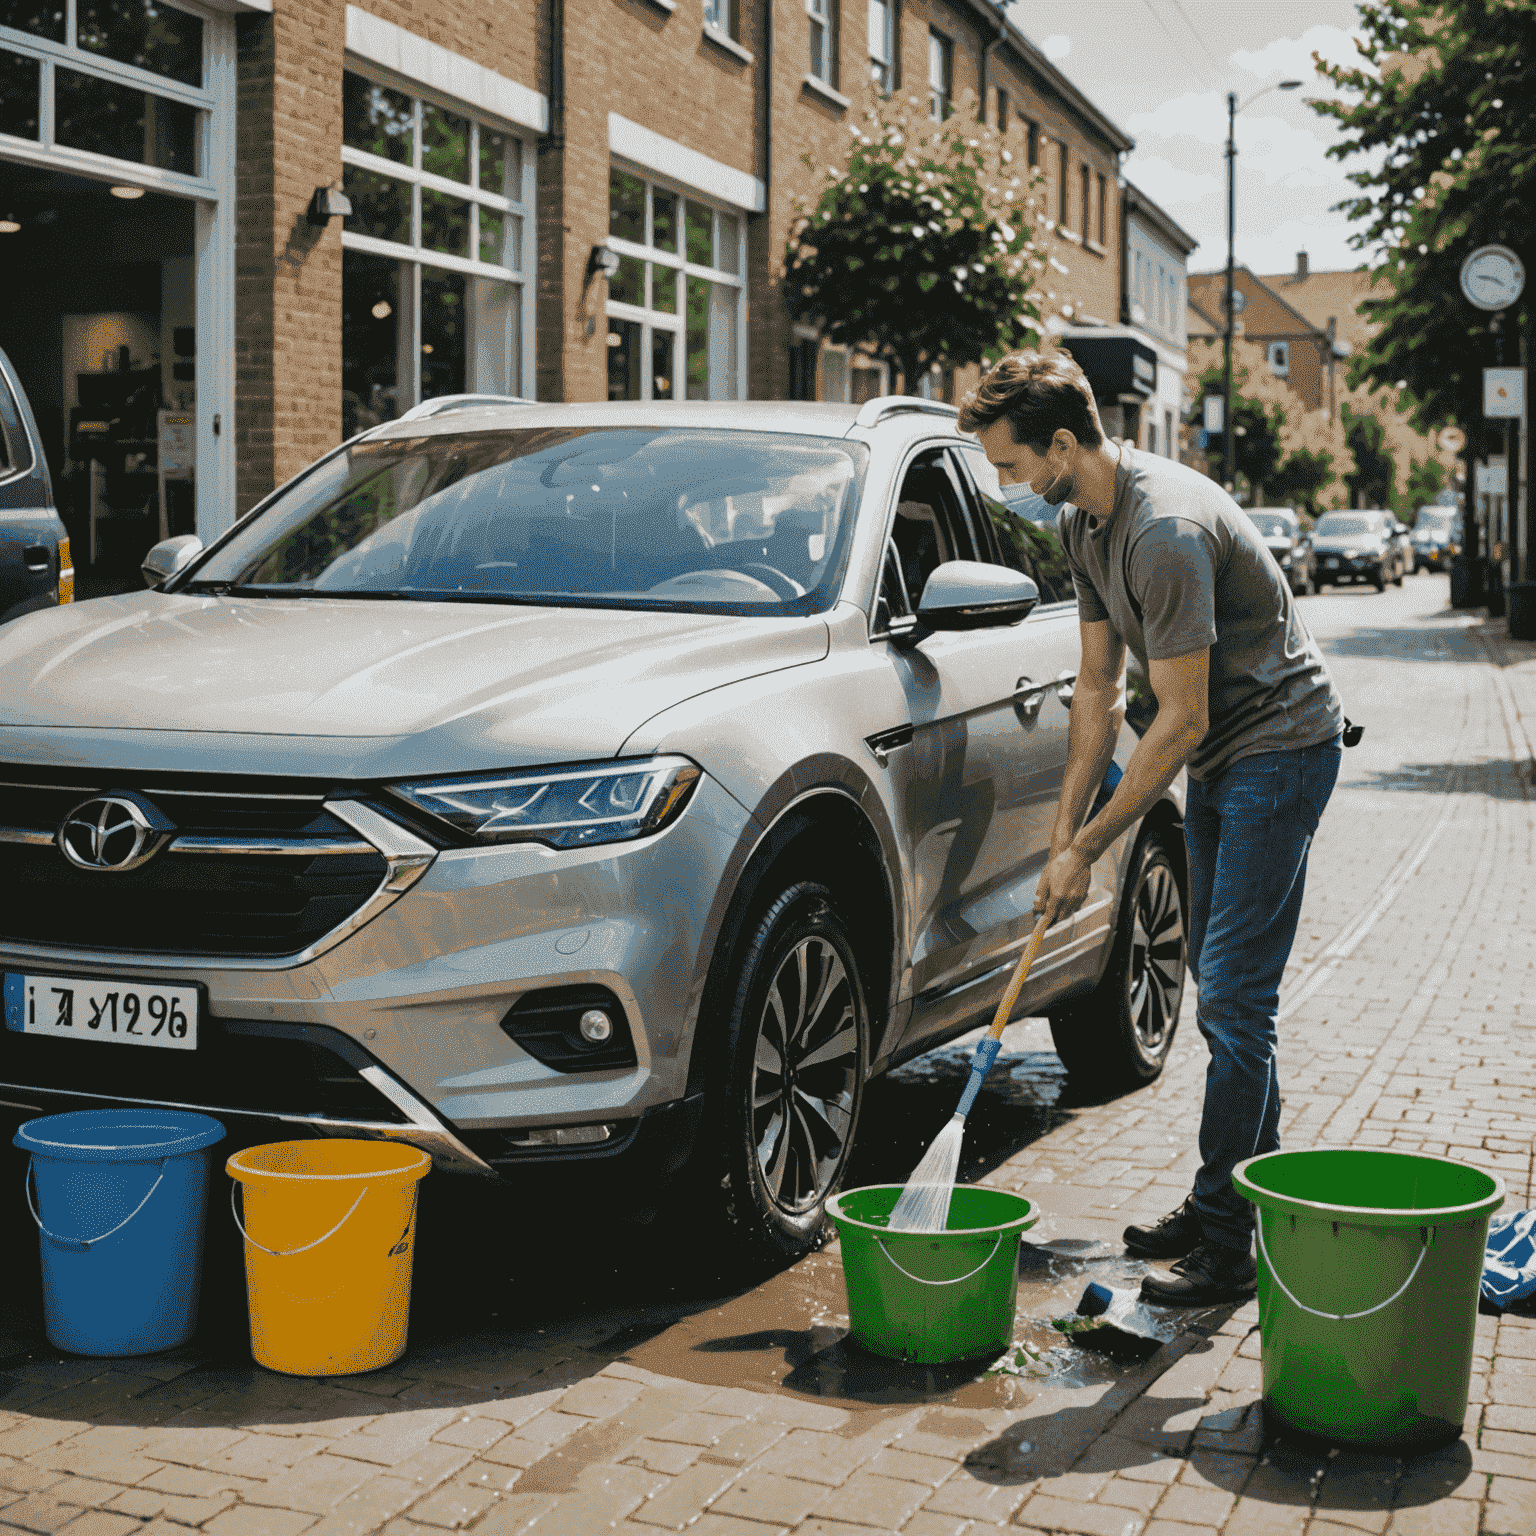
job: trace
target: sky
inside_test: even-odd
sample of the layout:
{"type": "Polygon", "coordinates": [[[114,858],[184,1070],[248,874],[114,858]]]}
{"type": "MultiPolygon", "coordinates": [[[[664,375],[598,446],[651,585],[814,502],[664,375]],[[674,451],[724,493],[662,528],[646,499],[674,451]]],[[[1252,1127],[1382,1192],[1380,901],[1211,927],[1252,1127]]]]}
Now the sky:
{"type": "Polygon", "coordinates": [[[1265,92],[1237,116],[1236,259],[1260,274],[1293,271],[1298,250],[1306,249],[1313,271],[1358,267],[1366,257],[1347,243],[1353,227],[1332,207],[1353,191],[1345,176],[1362,162],[1329,160],[1325,151],[1339,139],[1334,122],[1312,111],[1306,99],[1335,94],[1331,83],[1316,73],[1313,52],[1338,62],[1354,62],[1355,0],[1013,0],[1009,17],[1112,120],[1137,141],[1124,160],[1124,174],[1200,242],[1190,258],[1190,271],[1224,269],[1226,257],[1226,93],[1235,90],[1240,106],[1265,92]],[[1299,91],[1266,90],[1284,79],[1304,80],[1299,91]]]}

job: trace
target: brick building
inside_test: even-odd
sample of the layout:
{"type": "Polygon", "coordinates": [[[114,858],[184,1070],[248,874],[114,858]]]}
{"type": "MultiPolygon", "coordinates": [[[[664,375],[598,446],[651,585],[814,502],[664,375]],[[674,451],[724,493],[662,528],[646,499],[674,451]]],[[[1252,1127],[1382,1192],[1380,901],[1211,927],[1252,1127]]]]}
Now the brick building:
{"type": "Polygon", "coordinates": [[[542,398],[861,398],[899,386],[952,395],[968,377],[902,381],[790,324],[778,281],[797,198],[813,187],[801,156],[824,165],[839,155],[869,79],[948,114],[967,89],[1046,178],[1056,262],[1046,283],[1053,326],[1090,329],[1120,318],[1124,237],[1118,159],[1132,142],[986,0],[679,0],[119,0],[6,0],[0,15],[0,282],[25,301],[0,310],[0,336],[41,416],[61,503],[74,524],[154,511],[167,412],[184,417],[195,462],[166,492],[169,524],[212,535],[348,434],[439,394],[478,391],[542,398]]]}

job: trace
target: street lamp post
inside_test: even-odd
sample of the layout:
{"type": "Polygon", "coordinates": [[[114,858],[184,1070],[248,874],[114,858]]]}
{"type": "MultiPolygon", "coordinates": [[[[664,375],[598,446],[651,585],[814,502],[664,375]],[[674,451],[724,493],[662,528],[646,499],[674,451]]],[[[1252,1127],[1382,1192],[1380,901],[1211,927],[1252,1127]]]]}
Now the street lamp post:
{"type": "Polygon", "coordinates": [[[1225,487],[1232,493],[1236,488],[1236,434],[1233,416],[1233,358],[1235,315],[1235,166],[1236,159],[1235,115],[1272,90],[1296,90],[1303,84],[1301,80],[1286,80],[1261,90],[1239,106],[1235,91],[1227,94],[1229,128],[1225,152],[1227,167],[1227,255],[1225,287],[1223,458],[1225,487]]]}

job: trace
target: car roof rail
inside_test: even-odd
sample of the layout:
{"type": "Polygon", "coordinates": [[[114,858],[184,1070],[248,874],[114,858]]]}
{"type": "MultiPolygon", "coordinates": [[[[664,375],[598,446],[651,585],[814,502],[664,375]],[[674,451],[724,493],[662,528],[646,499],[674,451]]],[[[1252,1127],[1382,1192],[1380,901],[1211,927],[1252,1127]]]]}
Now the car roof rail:
{"type": "Polygon", "coordinates": [[[923,412],[953,418],[958,416],[958,408],[945,402],[904,395],[889,395],[876,397],[864,403],[857,416],[855,425],[861,428],[872,428],[887,417],[908,412],[923,412]]]}
{"type": "Polygon", "coordinates": [[[537,402],[520,397],[487,393],[462,393],[436,397],[422,402],[395,419],[401,421],[415,421],[429,419],[456,411],[484,407],[533,404],[537,402]]]}

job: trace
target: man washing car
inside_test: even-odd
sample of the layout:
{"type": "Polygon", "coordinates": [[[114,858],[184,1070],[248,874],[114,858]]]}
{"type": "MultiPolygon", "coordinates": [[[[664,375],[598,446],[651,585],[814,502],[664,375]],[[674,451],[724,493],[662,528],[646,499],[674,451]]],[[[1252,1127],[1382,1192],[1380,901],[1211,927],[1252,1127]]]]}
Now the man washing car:
{"type": "Polygon", "coordinates": [[[963,403],[959,425],[977,436],[1003,483],[1022,483],[1056,506],[1079,604],[1083,653],[1071,713],[1069,754],[1047,867],[1040,878],[1034,908],[1055,920],[1077,910],[1088,894],[1091,865],[1150,808],[1183,767],[1189,774],[1185,832],[1189,869],[1190,965],[1199,989],[1198,1025],[1211,1050],[1199,1143],[1202,1165],[1185,1204],[1151,1226],[1126,1228],[1126,1248],[1138,1256],[1177,1261],[1142,1282],[1149,1300],[1200,1305],[1247,1296],[1256,1284],[1250,1208],[1230,1185],[1236,1163],[1279,1146],[1280,1099],[1276,1065],[1278,987],[1296,933],[1310,843],[1337,776],[1344,722],[1338,694],[1281,574],[1249,520],[1217,484],[1186,467],[1105,437],[1085,374],[1066,353],[1025,353],[1002,359],[963,403]],[[1159,708],[1107,805],[1085,826],[1084,819],[1109,766],[1124,711],[1123,680],[1127,647],[1145,667],[1159,708]]]}

